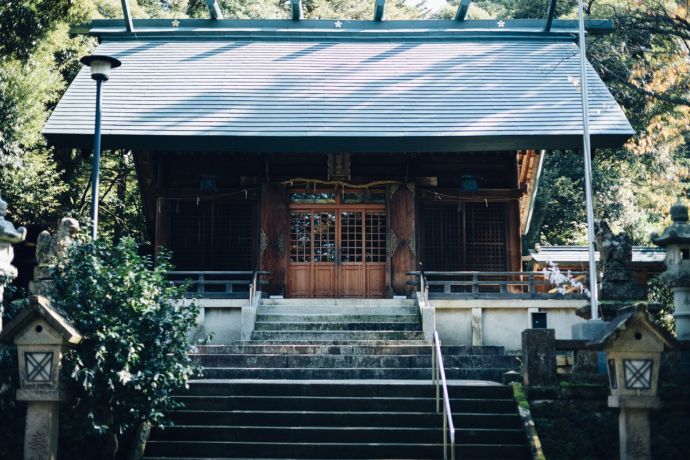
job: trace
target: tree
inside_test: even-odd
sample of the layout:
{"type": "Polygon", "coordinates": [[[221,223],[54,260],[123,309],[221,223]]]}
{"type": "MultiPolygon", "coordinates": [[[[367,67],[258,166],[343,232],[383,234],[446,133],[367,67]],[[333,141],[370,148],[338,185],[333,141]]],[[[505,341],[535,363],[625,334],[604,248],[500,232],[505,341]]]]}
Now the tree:
{"type": "Polygon", "coordinates": [[[54,274],[55,290],[53,300],[85,338],[80,345],[65,354],[63,364],[65,372],[71,379],[70,389],[72,405],[65,408],[69,416],[72,433],[100,435],[95,445],[76,445],[71,458],[88,458],[95,448],[99,458],[114,457],[118,447],[118,436],[131,433],[140,423],[149,423],[156,427],[164,422],[164,413],[175,407],[174,392],[186,386],[188,381],[198,370],[189,357],[189,333],[195,325],[199,309],[196,304],[184,302],[184,290],[168,283],[166,273],[171,268],[165,257],[159,257],[155,269],[150,258],[140,256],[135,241],[125,237],[116,246],[103,240],[92,243],[77,243],[72,247],[66,260],[58,266],[54,274]]]}

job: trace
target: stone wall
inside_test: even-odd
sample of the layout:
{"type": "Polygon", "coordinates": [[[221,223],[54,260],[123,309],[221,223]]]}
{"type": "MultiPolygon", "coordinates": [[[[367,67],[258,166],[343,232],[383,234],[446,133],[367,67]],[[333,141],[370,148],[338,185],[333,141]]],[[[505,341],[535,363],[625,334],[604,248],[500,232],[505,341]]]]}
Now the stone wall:
{"type": "MultiPolygon", "coordinates": [[[[558,386],[535,386],[525,387],[532,415],[546,458],[564,460],[601,459],[615,459],[619,457],[618,434],[618,410],[607,408],[608,386],[592,384],[571,384],[563,382],[558,386]]],[[[652,453],[653,458],[672,460],[686,459],[690,448],[690,438],[687,434],[687,430],[690,425],[690,392],[673,381],[659,388],[664,406],[662,410],[651,412],[652,453]]]]}

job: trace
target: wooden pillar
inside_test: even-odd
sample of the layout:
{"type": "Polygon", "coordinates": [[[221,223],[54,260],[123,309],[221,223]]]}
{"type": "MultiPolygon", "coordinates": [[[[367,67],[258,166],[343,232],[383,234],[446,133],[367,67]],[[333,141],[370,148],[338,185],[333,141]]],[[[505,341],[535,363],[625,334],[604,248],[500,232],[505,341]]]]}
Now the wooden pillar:
{"type": "Polygon", "coordinates": [[[521,246],[519,200],[512,200],[507,202],[506,201],[507,225],[507,230],[506,234],[507,244],[506,246],[507,250],[507,271],[521,271],[521,254],[522,250],[521,246]]]}
{"type": "Polygon", "coordinates": [[[288,247],[288,232],[289,218],[288,199],[286,191],[282,185],[275,183],[263,183],[261,191],[260,236],[260,270],[271,271],[267,288],[268,293],[272,295],[284,295],[286,286],[288,247]]]}
{"type": "Polygon", "coordinates": [[[408,295],[413,291],[413,287],[406,284],[408,279],[407,272],[415,270],[417,258],[417,245],[415,227],[415,186],[413,182],[408,184],[395,185],[391,187],[390,209],[389,252],[391,260],[391,287],[394,295],[408,295]]]}
{"type": "Polygon", "coordinates": [[[158,197],[156,200],[156,205],[155,209],[156,213],[155,224],[155,251],[156,257],[159,253],[161,248],[170,248],[171,228],[171,213],[169,212],[170,206],[170,202],[164,198],[158,197]]]}

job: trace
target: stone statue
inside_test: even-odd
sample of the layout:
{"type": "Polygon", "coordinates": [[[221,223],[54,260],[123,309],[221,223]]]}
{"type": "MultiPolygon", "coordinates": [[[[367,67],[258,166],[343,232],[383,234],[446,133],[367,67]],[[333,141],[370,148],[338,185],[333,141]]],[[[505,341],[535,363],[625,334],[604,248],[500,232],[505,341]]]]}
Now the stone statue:
{"type": "Polygon", "coordinates": [[[48,231],[42,231],[38,236],[36,248],[36,258],[39,266],[48,266],[57,264],[62,259],[66,257],[69,247],[74,240],[73,236],[78,232],[80,227],[78,221],[73,218],[65,217],[60,220],[57,230],[52,237],[48,231]]]}
{"type": "Polygon", "coordinates": [[[12,245],[24,241],[26,237],[27,231],[24,227],[15,228],[14,225],[5,219],[7,211],[7,204],[0,196],[0,331],[2,331],[2,302],[4,294],[4,287],[8,284],[18,275],[17,270],[11,263],[14,257],[14,251],[12,245]]]}
{"type": "Polygon", "coordinates": [[[65,217],[60,220],[55,234],[51,236],[50,232],[43,230],[38,237],[36,247],[36,257],[38,264],[34,269],[34,275],[32,280],[29,285],[29,290],[32,295],[41,295],[50,298],[53,290],[53,284],[51,271],[53,267],[66,257],[69,247],[74,240],[75,234],[79,231],[80,227],[78,221],[73,218],[65,217]]]}
{"type": "Polygon", "coordinates": [[[631,237],[623,231],[615,235],[606,221],[600,220],[595,223],[596,245],[600,255],[600,262],[602,275],[601,290],[601,299],[605,301],[623,301],[640,300],[644,298],[644,288],[635,281],[631,265],[632,261],[632,250],[633,246],[631,237]]]}
{"type": "Polygon", "coordinates": [[[4,219],[7,212],[7,203],[0,197],[0,242],[4,242],[14,244],[24,241],[26,237],[27,230],[23,227],[15,228],[13,224],[4,219]]]}

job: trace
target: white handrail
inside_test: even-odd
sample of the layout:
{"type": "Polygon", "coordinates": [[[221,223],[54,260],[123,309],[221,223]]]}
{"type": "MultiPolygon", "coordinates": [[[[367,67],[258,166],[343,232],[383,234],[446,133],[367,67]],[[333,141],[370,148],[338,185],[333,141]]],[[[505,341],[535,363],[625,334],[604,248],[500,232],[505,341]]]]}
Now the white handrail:
{"type": "Polygon", "coordinates": [[[251,308],[254,304],[254,300],[257,290],[259,279],[259,273],[258,271],[254,271],[252,281],[249,287],[249,305],[251,308]]]}
{"type": "Polygon", "coordinates": [[[432,379],[436,389],[436,412],[440,413],[440,395],[439,380],[443,391],[443,440],[444,460],[448,460],[448,438],[447,433],[450,433],[450,442],[451,460],[455,460],[455,429],[453,421],[443,361],[440,340],[437,331],[434,331],[432,349],[432,379]]]}

